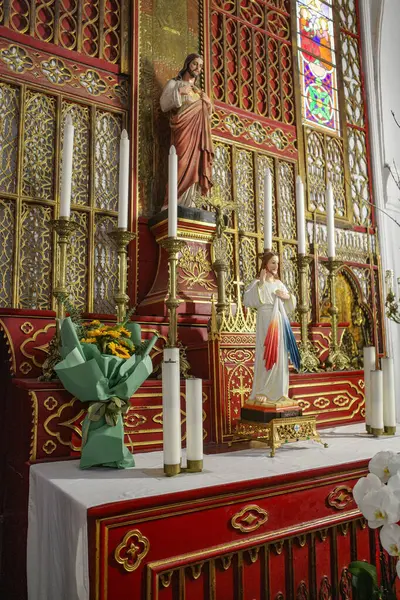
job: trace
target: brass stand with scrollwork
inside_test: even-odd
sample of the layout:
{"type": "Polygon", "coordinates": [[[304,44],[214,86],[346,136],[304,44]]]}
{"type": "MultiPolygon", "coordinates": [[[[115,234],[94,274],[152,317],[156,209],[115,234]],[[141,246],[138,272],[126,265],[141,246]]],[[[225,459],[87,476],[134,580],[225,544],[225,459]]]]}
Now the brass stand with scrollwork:
{"type": "Polygon", "coordinates": [[[312,416],[298,416],[292,417],[273,419],[267,423],[248,421],[241,419],[238,423],[236,431],[229,446],[236,441],[241,440],[245,441],[254,440],[260,441],[268,445],[271,449],[271,457],[275,457],[276,449],[287,443],[312,440],[322,444],[325,448],[329,445],[324,443],[317,431],[316,426],[316,418],[312,416]]]}
{"type": "Polygon", "coordinates": [[[303,254],[298,255],[299,282],[300,304],[299,302],[298,310],[300,317],[300,322],[301,340],[299,346],[299,350],[301,362],[301,373],[318,371],[320,365],[316,350],[308,337],[308,316],[310,308],[308,300],[308,269],[312,260],[312,256],[303,254]]]}
{"type": "Polygon", "coordinates": [[[114,297],[117,309],[117,322],[122,323],[126,317],[127,307],[129,301],[129,297],[126,292],[127,284],[127,248],[130,242],[136,237],[135,233],[128,231],[124,228],[119,228],[108,233],[109,237],[113,240],[117,248],[118,260],[118,290],[114,297]]]}
{"type": "Polygon", "coordinates": [[[171,348],[177,346],[177,309],[180,303],[180,302],[177,296],[177,266],[179,253],[184,246],[185,242],[173,237],[169,237],[160,241],[160,245],[167,250],[168,254],[169,279],[168,292],[168,297],[165,303],[168,309],[169,318],[168,342],[167,346],[171,348]]]}
{"type": "Polygon", "coordinates": [[[42,369],[43,374],[41,378],[44,381],[49,381],[55,378],[54,367],[61,359],[59,352],[59,323],[65,316],[65,309],[64,304],[68,294],[68,290],[66,282],[67,254],[67,250],[68,244],[73,233],[77,227],[76,223],[67,217],[60,217],[59,219],[55,219],[52,223],[53,230],[57,233],[57,241],[59,256],[59,275],[57,283],[54,289],[53,294],[56,300],[56,332],[49,344],[48,353],[47,357],[43,364],[42,369]]]}
{"type": "Polygon", "coordinates": [[[342,263],[340,260],[329,258],[328,260],[327,267],[329,272],[328,281],[330,293],[330,304],[329,313],[331,317],[331,340],[328,357],[325,362],[326,368],[330,370],[343,370],[348,369],[350,365],[350,361],[347,355],[342,350],[337,340],[338,328],[338,309],[336,303],[336,278],[338,270],[342,267],[342,263]]]}

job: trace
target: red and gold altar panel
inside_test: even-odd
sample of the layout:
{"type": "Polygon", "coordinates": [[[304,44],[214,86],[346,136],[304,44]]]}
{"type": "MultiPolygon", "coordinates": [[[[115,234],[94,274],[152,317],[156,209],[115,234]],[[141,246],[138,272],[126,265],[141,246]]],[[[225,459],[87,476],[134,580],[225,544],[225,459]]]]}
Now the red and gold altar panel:
{"type": "Polygon", "coordinates": [[[132,589],[149,600],[189,598],[193,600],[217,600],[237,598],[241,600],[280,600],[284,598],[350,598],[351,586],[347,566],[353,560],[374,560],[376,550],[374,533],[369,530],[354,503],[351,490],[358,478],[366,473],[366,462],[281,477],[251,481],[251,490],[246,482],[161,497],[102,506],[88,510],[89,529],[91,600],[105,600],[128,595],[132,589]]]}

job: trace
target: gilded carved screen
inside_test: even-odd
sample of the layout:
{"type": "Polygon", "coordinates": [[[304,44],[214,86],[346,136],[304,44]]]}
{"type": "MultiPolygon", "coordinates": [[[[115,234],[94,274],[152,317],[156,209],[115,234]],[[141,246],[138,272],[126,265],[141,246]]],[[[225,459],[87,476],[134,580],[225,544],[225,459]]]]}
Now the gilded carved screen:
{"type": "Polygon", "coordinates": [[[56,283],[57,259],[51,221],[58,216],[64,120],[70,114],[75,130],[72,180],[71,217],[77,224],[69,250],[67,278],[70,284],[71,298],[78,309],[106,313],[114,312],[113,298],[117,271],[116,252],[106,233],[116,226],[118,191],[119,140],[122,129],[127,124],[127,107],[128,79],[118,76],[126,66],[127,36],[127,4],[118,0],[75,0],[71,2],[60,0],[29,2],[11,0],[0,4],[0,23],[10,30],[10,40],[4,35],[0,41],[0,256],[0,306],[41,309],[49,309],[53,306],[52,290],[56,283]],[[58,48],[62,48],[62,55],[58,55],[58,48]]]}

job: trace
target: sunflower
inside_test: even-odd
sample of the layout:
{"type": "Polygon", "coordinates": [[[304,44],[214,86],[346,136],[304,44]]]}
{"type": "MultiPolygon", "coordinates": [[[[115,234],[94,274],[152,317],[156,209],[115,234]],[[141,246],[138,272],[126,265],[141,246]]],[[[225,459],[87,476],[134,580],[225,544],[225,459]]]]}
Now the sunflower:
{"type": "Polygon", "coordinates": [[[118,328],[119,331],[127,337],[131,338],[131,332],[124,327],[122,326],[118,328]]]}
{"type": "Polygon", "coordinates": [[[114,342],[110,342],[106,345],[111,351],[112,354],[120,358],[124,358],[125,359],[130,358],[130,355],[126,348],[125,348],[119,344],[117,344],[114,342]]]}
{"type": "Polygon", "coordinates": [[[94,320],[90,322],[89,325],[90,326],[98,326],[96,327],[100,326],[100,321],[98,320],[94,320]]]}
{"type": "Polygon", "coordinates": [[[116,339],[119,338],[120,338],[121,335],[119,331],[114,330],[110,330],[104,333],[106,334],[106,335],[116,339]]]}
{"type": "Polygon", "coordinates": [[[90,337],[86,338],[82,338],[80,341],[84,343],[94,344],[98,342],[97,341],[94,337],[90,337]]]}

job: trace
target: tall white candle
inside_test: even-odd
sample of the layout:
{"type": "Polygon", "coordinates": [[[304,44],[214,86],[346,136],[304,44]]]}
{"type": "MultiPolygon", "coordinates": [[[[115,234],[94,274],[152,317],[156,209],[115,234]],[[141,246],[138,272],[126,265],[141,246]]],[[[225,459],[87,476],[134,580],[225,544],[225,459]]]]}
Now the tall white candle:
{"type": "Polygon", "coordinates": [[[163,353],[162,374],[162,393],[163,415],[163,451],[164,471],[167,466],[173,466],[180,465],[181,461],[181,431],[180,408],[180,381],[179,352],[179,348],[166,348],[163,353]]]}
{"type": "Polygon", "coordinates": [[[383,420],[385,429],[388,428],[396,428],[396,410],[395,393],[394,370],[394,363],[393,358],[388,357],[381,359],[381,363],[383,375],[383,420]]]}
{"type": "Polygon", "coordinates": [[[371,434],[380,435],[384,432],[383,411],[383,374],[381,370],[374,370],[370,372],[371,400],[371,434]]]}
{"type": "Polygon", "coordinates": [[[272,250],[272,206],[273,202],[272,197],[272,176],[271,171],[268,167],[266,170],[264,182],[264,250],[272,250]]]}
{"type": "Polygon", "coordinates": [[[72,180],[73,145],[74,141],[74,127],[72,123],[72,119],[70,114],[68,114],[65,119],[64,130],[63,152],[62,159],[62,175],[60,199],[60,217],[70,217],[71,194],[72,180]]]}
{"type": "Polygon", "coordinates": [[[376,354],[375,347],[371,346],[372,347],[364,347],[363,350],[364,374],[364,386],[365,408],[365,420],[367,428],[371,426],[371,400],[370,377],[370,372],[375,369],[376,363],[376,354]]]}
{"type": "Polygon", "coordinates": [[[304,186],[300,176],[297,176],[296,183],[296,201],[297,223],[298,254],[306,254],[306,242],[305,219],[304,190],[304,186]]]}
{"type": "Polygon", "coordinates": [[[177,237],[177,209],[178,177],[178,159],[175,147],[171,146],[169,151],[168,172],[168,237],[177,237]]]}
{"type": "Polygon", "coordinates": [[[120,145],[119,178],[119,194],[118,217],[118,228],[128,229],[128,210],[129,188],[129,156],[130,152],[128,135],[125,129],[121,132],[120,145]]]}
{"type": "Polygon", "coordinates": [[[326,201],[327,223],[328,252],[328,258],[335,258],[335,236],[334,203],[333,186],[329,181],[326,190],[326,201]]]}
{"type": "Polygon", "coordinates": [[[187,436],[186,451],[188,466],[189,470],[193,461],[203,461],[203,420],[202,397],[202,380],[197,378],[186,379],[186,428],[187,436]]]}

